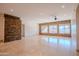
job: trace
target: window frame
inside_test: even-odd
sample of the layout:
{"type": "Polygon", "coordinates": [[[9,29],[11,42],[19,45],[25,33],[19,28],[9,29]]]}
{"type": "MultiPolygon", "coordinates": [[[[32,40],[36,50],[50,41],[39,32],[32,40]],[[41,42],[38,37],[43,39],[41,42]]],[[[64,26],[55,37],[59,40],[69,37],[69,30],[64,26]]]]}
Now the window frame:
{"type": "Polygon", "coordinates": [[[40,23],[39,26],[39,34],[42,35],[46,35],[59,36],[64,36],[71,37],[71,20],[66,20],[62,21],[53,22],[45,23],[40,23]],[[63,33],[65,34],[59,33],[59,25],[61,24],[65,24],[63,25],[69,24],[70,29],[70,33],[69,34],[65,33],[67,34],[63,33]],[[57,33],[53,33],[53,34],[49,32],[49,26],[53,25],[51,26],[56,25],[57,25],[57,33]],[[45,25],[48,27],[48,33],[41,33],[41,26],[42,26],[45,25]]]}

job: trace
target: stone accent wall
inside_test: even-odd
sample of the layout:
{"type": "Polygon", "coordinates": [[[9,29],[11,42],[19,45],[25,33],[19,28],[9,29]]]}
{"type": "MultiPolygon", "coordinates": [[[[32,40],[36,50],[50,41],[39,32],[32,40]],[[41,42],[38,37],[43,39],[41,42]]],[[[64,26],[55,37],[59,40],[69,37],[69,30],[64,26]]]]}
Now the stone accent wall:
{"type": "Polygon", "coordinates": [[[21,23],[20,18],[13,16],[5,14],[5,41],[4,39],[5,42],[17,40],[21,39],[21,23]]]}

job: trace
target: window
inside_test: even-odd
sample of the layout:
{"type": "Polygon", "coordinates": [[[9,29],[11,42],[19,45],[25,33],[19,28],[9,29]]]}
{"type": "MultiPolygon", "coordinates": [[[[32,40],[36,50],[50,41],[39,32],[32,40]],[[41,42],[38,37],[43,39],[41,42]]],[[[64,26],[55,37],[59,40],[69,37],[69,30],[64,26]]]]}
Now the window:
{"type": "Polygon", "coordinates": [[[59,25],[59,33],[62,34],[70,34],[70,24],[63,24],[59,25]]]}
{"type": "Polygon", "coordinates": [[[46,25],[42,25],[41,28],[41,33],[48,33],[48,26],[46,25]]]}
{"type": "Polygon", "coordinates": [[[71,37],[71,21],[69,20],[64,20],[66,21],[62,21],[52,22],[39,24],[39,34],[49,35],[56,36],[66,36],[71,37]]]}
{"type": "Polygon", "coordinates": [[[65,25],[65,34],[70,34],[70,25],[65,25]]]}
{"type": "Polygon", "coordinates": [[[63,25],[59,25],[59,33],[64,34],[65,30],[65,26],[63,25]]]}
{"type": "Polygon", "coordinates": [[[57,34],[57,25],[50,25],[49,28],[49,33],[53,34],[57,34]]]}

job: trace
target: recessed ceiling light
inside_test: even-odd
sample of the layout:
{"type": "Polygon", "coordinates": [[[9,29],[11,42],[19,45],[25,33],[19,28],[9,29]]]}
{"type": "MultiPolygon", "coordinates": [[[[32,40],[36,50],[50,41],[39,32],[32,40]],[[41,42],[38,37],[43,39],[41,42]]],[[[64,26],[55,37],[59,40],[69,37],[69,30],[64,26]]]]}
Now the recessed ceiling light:
{"type": "Polygon", "coordinates": [[[15,10],[11,9],[9,10],[12,12],[15,10]]]}
{"type": "Polygon", "coordinates": [[[60,7],[65,8],[65,6],[63,5],[60,7]]]}

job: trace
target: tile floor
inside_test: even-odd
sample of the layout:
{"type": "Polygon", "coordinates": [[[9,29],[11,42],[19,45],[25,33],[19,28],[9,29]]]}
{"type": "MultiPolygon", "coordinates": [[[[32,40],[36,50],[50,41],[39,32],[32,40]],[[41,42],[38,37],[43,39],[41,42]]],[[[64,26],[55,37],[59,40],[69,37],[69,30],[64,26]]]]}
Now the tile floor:
{"type": "Polygon", "coordinates": [[[0,43],[0,55],[3,56],[74,56],[79,55],[78,51],[77,53],[76,50],[76,45],[75,40],[74,42],[71,38],[65,37],[60,37],[46,36],[35,36],[31,37],[28,37],[24,39],[14,41],[5,43],[0,43]]]}

